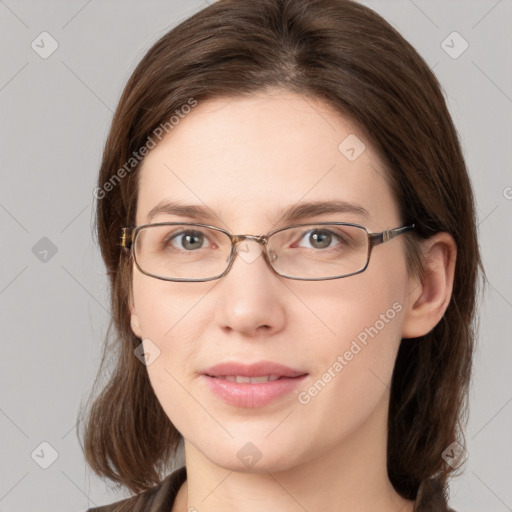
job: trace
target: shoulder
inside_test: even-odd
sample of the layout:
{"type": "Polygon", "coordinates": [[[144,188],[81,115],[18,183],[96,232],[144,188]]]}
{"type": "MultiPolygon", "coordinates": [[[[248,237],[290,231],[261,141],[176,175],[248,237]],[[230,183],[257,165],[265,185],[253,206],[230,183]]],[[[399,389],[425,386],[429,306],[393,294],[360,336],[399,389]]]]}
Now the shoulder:
{"type": "Polygon", "coordinates": [[[109,504],[97,507],[87,509],[87,512],[169,512],[171,509],[178,490],[186,479],[186,467],[184,466],[170,473],[160,484],[155,487],[128,498],[109,504]]]}

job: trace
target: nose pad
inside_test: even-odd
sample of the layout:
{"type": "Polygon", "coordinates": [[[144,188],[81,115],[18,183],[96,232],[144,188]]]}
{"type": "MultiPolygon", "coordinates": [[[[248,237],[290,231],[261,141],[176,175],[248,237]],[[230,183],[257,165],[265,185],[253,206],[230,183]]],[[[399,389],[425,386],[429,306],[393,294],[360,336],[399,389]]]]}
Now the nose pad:
{"type": "Polygon", "coordinates": [[[251,264],[262,254],[262,249],[259,243],[253,240],[252,239],[250,244],[248,240],[243,240],[237,247],[237,253],[246,263],[251,264]]]}

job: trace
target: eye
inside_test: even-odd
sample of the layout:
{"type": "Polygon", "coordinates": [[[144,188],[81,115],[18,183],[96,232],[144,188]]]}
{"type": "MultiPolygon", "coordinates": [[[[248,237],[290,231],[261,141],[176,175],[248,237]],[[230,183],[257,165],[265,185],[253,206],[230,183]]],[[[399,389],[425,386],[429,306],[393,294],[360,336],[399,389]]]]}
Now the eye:
{"type": "Polygon", "coordinates": [[[203,243],[208,240],[204,233],[200,231],[196,230],[190,230],[186,231],[183,231],[179,233],[173,233],[165,237],[164,246],[171,246],[179,250],[184,250],[188,251],[195,250],[203,248],[203,243]]]}
{"type": "MultiPolygon", "coordinates": [[[[324,229],[320,229],[316,228],[305,232],[300,239],[305,241],[310,244],[310,248],[317,249],[323,249],[333,247],[332,242],[344,243],[345,241],[343,238],[332,231],[324,229]]],[[[304,246],[299,244],[299,246],[305,247],[304,246]]]]}

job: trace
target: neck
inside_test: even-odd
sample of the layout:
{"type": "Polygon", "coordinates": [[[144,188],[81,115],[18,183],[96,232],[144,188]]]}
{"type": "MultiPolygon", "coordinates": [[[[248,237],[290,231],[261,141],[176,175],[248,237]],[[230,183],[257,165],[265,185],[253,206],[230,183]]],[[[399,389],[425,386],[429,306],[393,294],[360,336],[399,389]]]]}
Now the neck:
{"type": "Polygon", "coordinates": [[[247,472],[218,466],[199,451],[194,445],[185,440],[185,456],[187,471],[187,480],[179,491],[172,512],[184,512],[188,511],[213,512],[220,510],[227,512],[259,512],[263,510],[279,510],[285,512],[309,511],[313,510],[359,512],[412,512],[414,508],[413,502],[404,499],[396,493],[387,476],[386,454],[387,438],[387,400],[383,400],[364,424],[360,425],[335,446],[331,446],[323,453],[319,453],[288,469],[279,471],[247,472]]]}

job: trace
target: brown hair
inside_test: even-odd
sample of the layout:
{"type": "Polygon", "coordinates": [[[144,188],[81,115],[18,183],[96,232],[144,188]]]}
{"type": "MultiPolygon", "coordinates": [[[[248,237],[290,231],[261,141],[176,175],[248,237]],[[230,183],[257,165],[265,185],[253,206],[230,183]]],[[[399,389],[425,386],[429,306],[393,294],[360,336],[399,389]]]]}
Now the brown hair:
{"type": "Polygon", "coordinates": [[[463,446],[463,429],[467,414],[467,397],[475,332],[474,313],[480,266],[473,196],[458,138],[437,79],[412,46],[389,24],[369,8],[347,0],[220,0],[189,17],[158,40],[142,59],[131,76],[120,99],[105,147],[98,181],[97,234],[110,281],[112,319],[98,377],[109,353],[114,354],[114,367],[108,381],[88,411],[84,437],[86,460],[94,471],[138,493],[162,481],[159,475],[176,451],[181,436],[165,414],[150,385],[146,369],[132,353],[141,341],[131,332],[128,300],[131,287],[131,260],[121,257],[120,227],[134,225],[137,197],[137,179],[140,160],[131,160],[154,136],[154,131],[192,98],[199,102],[214,97],[253,94],[271,87],[279,87],[327,102],[358,125],[381,155],[399,204],[403,223],[416,223],[416,233],[405,238],[410,270],[422,274],[419,241],[442,231],[452,234],[458,249],[452,300],[439,324],[424,337],[402,340],[393,374],[388,423],[388,475],[397,492],[409,500],[418,497],[418,511],[429,505],[444,510],[448,477],[453,469],[443,461],[442,452],[455,440],[463,446]]]}

